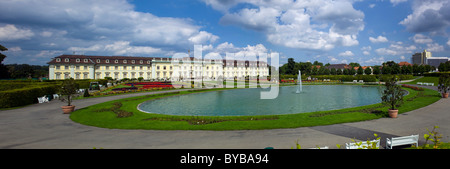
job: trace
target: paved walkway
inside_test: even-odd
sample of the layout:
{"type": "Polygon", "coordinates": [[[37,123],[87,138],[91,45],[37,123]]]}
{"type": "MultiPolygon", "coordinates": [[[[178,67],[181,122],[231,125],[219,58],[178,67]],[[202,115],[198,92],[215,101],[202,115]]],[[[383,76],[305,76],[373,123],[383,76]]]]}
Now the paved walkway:
{"type": "MultiPolygon", "coordinates": [[[[420,134],[420,143],[424,143],[423,136],[426,132],[426,128],[430,129],[435,125],[440,126],[439,133],[443,134],[442,142],[450,142],[450,99],[442,99],[437,102],[426,107],[402,114],[396,119],[385,118],[363,122],[347,123],[325,126],[295,128],[290,129],[254,130],[222,131],[171,131],[149,130],[125,130],[100,128],[82,125],[69,120],[69,115],[63,114],[60,108],[64,103],[57,101],[41,104],[36,104],[13,110],[0,111],[0,148],[6,149],[37,148],[73,148],[90,149],[94,147],[107,149],[126,148],[164,148],[173,149],[184,148],[191,149],[210,148],[217,149],[228,148],[261,149],[269,146],[279,149],[288,149],[294,146],[297,139],[303,148],[307,148],[319,146],[328,146],[335,149],[337,144],[344,144],[354,138],[365,141],[367,137],[373,138],[373,133],[378,133],[382,138],[381,145],[384,146],[386,137],[420,134]]],[[[144,95],[150,93],[137,93],[133,94],[79,100],[73,101],[77,109],[103,102],[123,98],[144,95]]]]}

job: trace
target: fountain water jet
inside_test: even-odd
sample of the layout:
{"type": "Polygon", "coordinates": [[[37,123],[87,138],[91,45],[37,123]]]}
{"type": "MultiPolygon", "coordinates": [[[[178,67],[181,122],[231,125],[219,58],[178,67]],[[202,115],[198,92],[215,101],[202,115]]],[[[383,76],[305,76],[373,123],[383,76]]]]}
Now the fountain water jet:
{"type": "Polygon", "coordinates": [[[298,93],[302,92],[302,83],[301,76],[301,72],[299,69],[298,80],[298,87],[296,93],[298,93]]]}

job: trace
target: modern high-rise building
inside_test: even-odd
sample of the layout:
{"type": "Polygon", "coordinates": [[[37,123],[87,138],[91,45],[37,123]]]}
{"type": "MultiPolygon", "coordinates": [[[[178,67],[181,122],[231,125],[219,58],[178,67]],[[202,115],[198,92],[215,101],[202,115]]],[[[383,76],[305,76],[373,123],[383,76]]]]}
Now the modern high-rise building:
{"type": "Polygon", "coordinates": [[[436,68],[438,68],[440,64],[440,63],[444,63],[448,61],[450,61],[450,59],[447,57],[430,57],[432,58],[427,58],[426,63],[427,65],[434,66],[436,68]]]}
{"type": "Polygon", "coordinates": [[[412,57],[412,64],[422,65],[427,64],[426,62],[427,58],[431,58],[432,57],[432,53],[425,50],[423,51],[425,52],[417,53],[413,54],[412,57]]]}

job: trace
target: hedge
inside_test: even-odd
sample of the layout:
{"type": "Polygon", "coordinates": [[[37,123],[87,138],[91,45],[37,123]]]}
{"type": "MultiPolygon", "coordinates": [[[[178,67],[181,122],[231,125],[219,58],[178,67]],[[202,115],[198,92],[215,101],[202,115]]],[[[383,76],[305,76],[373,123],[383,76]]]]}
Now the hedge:
{"type": "Polygon", "coordinates": [[[57,93],[57,88],[58,90],[59,85],[54,84],[50,84],[48,85],[44,85],[32,86],[23,88],[4,91],[0,91],[0,108],[5,108],[21,106],[32,104],[38,102],[37,97],[41,97],[45,95],[53,94],[57,93]]]}
{"type": "Polygon", "coordinates": [[[428,77],[439,77],[441,75],[446,74],[450,75],[450,72],[434,72],[432,73],[424,73],[423,76],[428,77]]]}

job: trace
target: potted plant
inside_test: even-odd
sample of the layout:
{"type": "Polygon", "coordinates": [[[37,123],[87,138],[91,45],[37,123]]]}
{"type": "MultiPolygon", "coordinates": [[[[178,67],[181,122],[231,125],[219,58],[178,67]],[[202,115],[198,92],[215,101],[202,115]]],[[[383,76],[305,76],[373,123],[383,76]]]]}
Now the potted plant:
{"type": "Polygon", "coordinates": [[[400,85],[396,85],[397,81],[394,75],[393,77],[386,81],[385,83],[386,89],[384,90],[381,98],[383,102],[384,103],[390,106],[390,109],[388,110],[390,118],[397,118],[398,113],[398,109],[396,109],[396,107],[400,107],[403,102],[404,91],[401,89],[400,85]]]}
{"type": "Polygon", "coordinates": [[[439,82],[438,89],[440,93],[441,91],[442,97],[443,98],[448,98],[449,93],[448,93],[450,86],[450,79],[449,74],[442,74],[439,78],[439,82]]]}
{"type": "Polygon", "coordinates": [[[78,88],[79,90],[79,85],[75,81],[73,78],[71,78],[63,81],[63,82],[60,89],[61,101],[66,102],[69,104],[66,106],[62,106],[62,111],[63,109],[64,114],[69,114],[74,111],[75,106],[70,104],[72,103],[72,96],[77,93],[78,88]]]}

